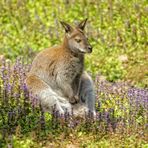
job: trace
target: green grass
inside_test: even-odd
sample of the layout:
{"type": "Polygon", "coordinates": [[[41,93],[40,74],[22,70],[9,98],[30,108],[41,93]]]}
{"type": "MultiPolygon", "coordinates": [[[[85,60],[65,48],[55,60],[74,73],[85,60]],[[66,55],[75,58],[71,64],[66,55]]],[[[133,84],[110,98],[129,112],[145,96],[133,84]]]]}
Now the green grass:
{"type": "Polygon", "coordinates": [[[50,147],[54,146],[56,148],[61,147],[66,148],[72,146],[75,148],[116,148],[114,147],[123,148],[133,148],[137,147],[138,148],[142,147],[143,148],[147,148],[148,145],[145,138],[144,137],[140,137],[136,134],[131,135],[127,135],[123,133],[112,134],[104,135],[100,135],[98,132],[98,135],[95,135],[83,133],[73,133],[71,134],[67,137],[65,137],[64,133],[62,134],[58,137],[54,137],[54,140],[52,135],[48,135],[48,136],[45,143],[45,138],[43,141],[43,139],[37,142],[35,137],[33,136],[33,132],[31,135],[32,136],[21,138],[22,139],[14,137],[14,147],[17,148],[26,148],[30,147],[37,148],[50,147]]]}

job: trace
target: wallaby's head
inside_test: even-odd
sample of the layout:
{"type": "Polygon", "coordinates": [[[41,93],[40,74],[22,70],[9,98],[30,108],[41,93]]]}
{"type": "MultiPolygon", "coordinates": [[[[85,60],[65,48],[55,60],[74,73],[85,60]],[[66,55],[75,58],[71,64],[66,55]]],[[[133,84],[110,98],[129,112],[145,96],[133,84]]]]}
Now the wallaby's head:
{"type": "Polygon", "coordinates": [[[66,23],[62,21],[61,22],[61,23],[65,30],[66,34],[67,43],[69,48],[72,52],[80,54],[91,53],[92,51],[92,47],[89,42],[84,32],[85,24],[86,26],[87,19],[86,19],[82,21],[75,27],[73,27],[67,23],[66,23]]]}

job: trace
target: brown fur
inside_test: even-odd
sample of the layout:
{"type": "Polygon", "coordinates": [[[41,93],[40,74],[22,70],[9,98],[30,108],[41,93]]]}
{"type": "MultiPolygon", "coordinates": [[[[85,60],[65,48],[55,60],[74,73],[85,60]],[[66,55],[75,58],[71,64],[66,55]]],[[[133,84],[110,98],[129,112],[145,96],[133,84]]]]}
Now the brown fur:
{"type": "MultiPolygon", "coordinates": [[[[30,91],[34,94],[39,96],[43,105],[45,105],[49,106],[53,103],[59,101],[60,99],[63,104],[63,100],[65,102],[64,98],[69,99],[67,100],[71,103],[79,102],[79,92],[81,81],[81,77],[84,72],[84,54],[86,53],[90,53],[92,48],[91,47],[83,31],[86,20],[80,23],[76,28],[71,27],[70,25],[63,22],[61,22],[66,32],[63,42],[61,45],[49,48],[42,51],[36,56],[32,64],[32,67],[30,71],[26,80],[27,85],[30,91]]],[[[61,111],[62,112],[61,105],[57,105],[61,111]]],[[[68,102],[67,105],[69,106],[68,102]]]]}

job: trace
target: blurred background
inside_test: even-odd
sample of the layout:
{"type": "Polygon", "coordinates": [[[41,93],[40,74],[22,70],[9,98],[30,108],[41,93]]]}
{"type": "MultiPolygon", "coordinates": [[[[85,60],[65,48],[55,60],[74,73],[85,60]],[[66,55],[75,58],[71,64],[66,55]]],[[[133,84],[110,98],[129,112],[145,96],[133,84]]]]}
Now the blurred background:
{"type": "Polygon", "coordinates": [[[27,61],[31,62],[35,55],[40,51],[51,46],[56,45],[61,43],[63,39],[64,31],[59,22],[61,19],[73,25],[86,18],[88,18],[88,22],[86,28],[86,32],[93,47],[93,53],[86,56],[86,69],[92,73],[94,77],[98,74],[104,79],[106,79],[112,82],[119,81],[127,81],[134,85],[137,85],[141,87],[148,87],[148,43],[147,39],[148,29],[148,4],[147,0],[71,0],[0,0],[0,58],[5,57],[13,62],[19,56],[24,57],[27,61]]]}

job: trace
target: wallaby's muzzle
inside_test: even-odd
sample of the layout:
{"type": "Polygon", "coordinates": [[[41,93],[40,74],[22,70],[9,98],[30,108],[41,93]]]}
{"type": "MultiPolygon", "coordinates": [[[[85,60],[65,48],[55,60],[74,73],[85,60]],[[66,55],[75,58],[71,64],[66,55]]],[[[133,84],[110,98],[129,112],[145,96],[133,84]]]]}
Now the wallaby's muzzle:
{"type": "Polygon", "coordinates": [[[92,51],[92,46],[90,44],[88,47],[88,53],[91,53],[92,51]]]}

